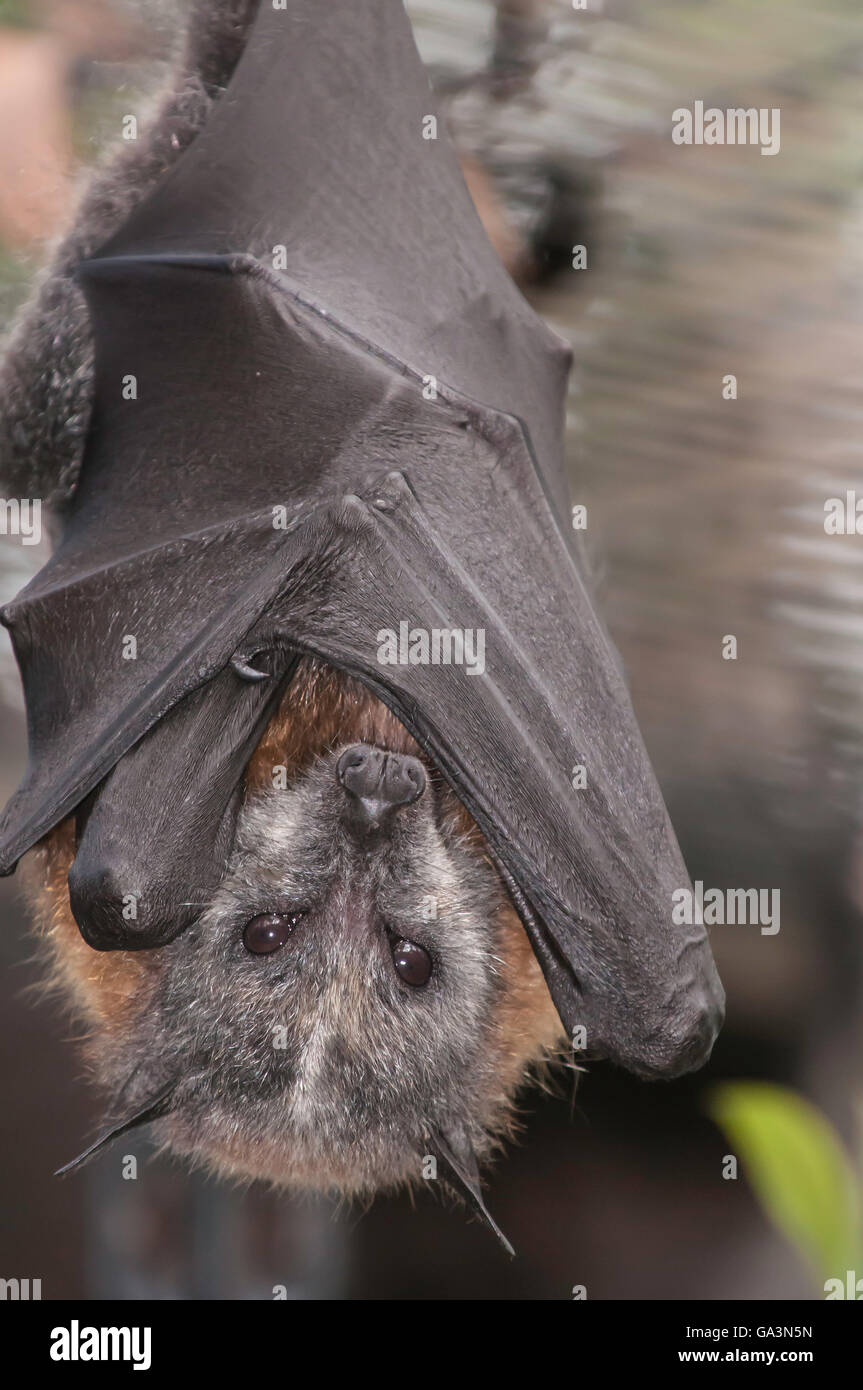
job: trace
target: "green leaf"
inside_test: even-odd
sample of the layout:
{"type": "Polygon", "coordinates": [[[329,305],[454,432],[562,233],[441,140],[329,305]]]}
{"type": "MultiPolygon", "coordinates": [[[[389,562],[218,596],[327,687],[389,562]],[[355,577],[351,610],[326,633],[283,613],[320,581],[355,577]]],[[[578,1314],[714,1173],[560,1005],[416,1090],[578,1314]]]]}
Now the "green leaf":
{"type": "Polygon", "coordinates": [[[860,1194],[853,1168],[836,1130],[814,1106],[791,1090],[769,1083],[748,1081],[721,1084],[710,1091],[707,1110],[729,1139],[757,1198],[776,1227],[807,1259],[820,1281],[838,1277],[844,1279],[847,1269],[863,1271],[860,1217],[860,1194]]]}

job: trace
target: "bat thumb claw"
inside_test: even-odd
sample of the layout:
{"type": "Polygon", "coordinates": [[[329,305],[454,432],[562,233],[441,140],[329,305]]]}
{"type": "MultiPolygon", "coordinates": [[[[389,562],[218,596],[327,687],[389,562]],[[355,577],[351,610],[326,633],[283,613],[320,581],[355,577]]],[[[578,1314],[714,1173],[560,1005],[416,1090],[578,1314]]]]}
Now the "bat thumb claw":
{"type": "Polygon", "coordinates": [[[430,1151],[437,1157],[443,1168],[446,1179],[490,1230],[510,1257],[515,1257],[515,1250],[489,1212],[482,1195],[479,1172],[475,1155],[469,1141],[453,1135],[446,1139],[439,1131],[432,1136],[429,1146],[430,1151]]]}
{"type": "Polygon", "coordinates": [[[175,1087],[173,1082],[170,1087],[127,1119],[114,1126],[99,1137],[81,1153],[73,1159],[55,1171],[54,1176],[62,1176],[74,1171],[83,1166],[123,1134],[151,1122],[168,1112],[175,1087]]]}

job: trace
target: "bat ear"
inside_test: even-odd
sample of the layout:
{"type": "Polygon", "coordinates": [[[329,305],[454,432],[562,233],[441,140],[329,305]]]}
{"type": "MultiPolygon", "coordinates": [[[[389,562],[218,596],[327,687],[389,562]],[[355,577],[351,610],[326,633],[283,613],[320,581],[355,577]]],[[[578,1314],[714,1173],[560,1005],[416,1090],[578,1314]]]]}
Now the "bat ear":
{"type": "Polygon", "coordinates": [[[56,1171],[54,1176],[62,1176],[83,1166],[120,1136],[134,1129],[149,1123],[170,1111],[176,1083],[172,1082],[170,1086],[127,1119],[121,1122],[103,1134],[79,1155],[56,1171]]]}
{"type": "Polygon", "coordinates": [[[429,1146],[430,1152],[436,1156],[444,1169],[444,1175],[451,1185],[494,1234],[508,1255],[515,1257],[515,1251],[490,1214],[483,1199],[477,1162],[472,1146],[466,1136],[452,1132],[446,1138],[440,1131],[433,1133],[429,1146]]]}

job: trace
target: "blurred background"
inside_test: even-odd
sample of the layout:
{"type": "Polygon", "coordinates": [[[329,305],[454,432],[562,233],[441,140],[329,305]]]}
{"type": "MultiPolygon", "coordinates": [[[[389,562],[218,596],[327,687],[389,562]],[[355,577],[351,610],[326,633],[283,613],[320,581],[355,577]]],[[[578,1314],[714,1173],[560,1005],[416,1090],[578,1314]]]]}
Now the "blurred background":
{"type": "MultiPolygon", "coordinates": [[[[100,1112],[80,1075],[68,1022],[29,989],[40,976],[13,879],[1,882],[0,1276],[42,1279],[43,1298],[268,1298],[279,1284],[291,1298],[569,1298],[582,1285],[591,1299],[823,1298],[830,1249],[861,1248],[852,1198],[838,1190],[858,1164],[861,1058],[863,667],[863,537],[825,534],[824,502],[863,485],[863,145],[863,16],[854,0],[414,0],[407,8],[478,200],[526,294],[576,352],[567,422],[573,502],[587,507],[586,540],[601,606],[627,666],[634,703],[693,878],[712,886],[781,890],[781,931],[771,936],[743,924],[713,927],[712,944],[728,995],[728,1020],[708,1071],[674,1084],[645,1086],[606,1066],[524,1100],[524,1136],[490,1175],[488,1204],[520,1254],[510,1264],[481,1228],[427,1194],[352,1210],[206,1182],[164,1159],[143,1163],[133,1183],[110,1156],[66,1181],[50,1175],[93,1134],[100,1112]],[[702,100],[706,106],[780,108],[781,151],[765,158],[756,146],[678,146],[671,141],[672,112],[702,100]],[[757,1097],[741,1121],[718,1128],[716,1094],[757,1097]],[[813,1208],[826,1205],[835,1240],[805,1227],[813,1208]],[[773,1082],[784,1091],[716,1092],[719,1084],[773,1082]],[[788,1100],[782,1124],[757,1095],[788,1100]],[[737,637],[737,660],[722,659],[726,636],[737,637]],[[727,375],[737,377],[737,399],[722,398],[727,375]],[[573,269],[573,246],[585,246],[586,267],[573,269]],[[728,1177],[727,1154],[740,1158],[738,1177],[728,1177]]],[[[77,175],[119,136],[120,122],[164,76],[181,3],[170,0],[0,0],[0,328],[9,321],[72,204],[77,175]]],[[[14,662],[5,644],[0,652],[0,796],[9,797],[23,772],[27,742],[14,662]]],[[[0,535],[0,601],[6,601],[46,557],[0,535]]],[[[144,1138],[122,1148],[145,1158],[144,1138]]]]}

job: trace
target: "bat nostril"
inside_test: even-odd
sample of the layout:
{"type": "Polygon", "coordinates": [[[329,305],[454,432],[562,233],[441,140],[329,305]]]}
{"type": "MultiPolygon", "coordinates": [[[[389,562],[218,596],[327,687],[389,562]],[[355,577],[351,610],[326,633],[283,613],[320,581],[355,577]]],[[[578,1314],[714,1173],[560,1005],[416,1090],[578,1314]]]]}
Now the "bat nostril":
{"type": "Polygon", "coordinates": [[[348,795],[352,810],[359,812],[364,820],[378,823],[390,812],[413,803],[421,797],[426,788],[426,773],[418,758],[386,751],[369,745],[360,744],[351,746],[339,758],[336,768],[337,779],[348,795]]]}
{"type": "Polygon", "coordinates": [[[365,745],[354,745],[346,750],[338,760],[336,771],[339,782],[349,794],[360,797],[373,795],[381,779],[384,756],[381,750],[365,745]]]}
{"type": "Polygon", "coordinates": [[[399,775],[402,780],[404,791],[404,804],[409,804],[422,796],[426,785],[426,775],[423,766],[419,760],[413,757],[405,756],[399,759],[400,766],[399,775]]]}

